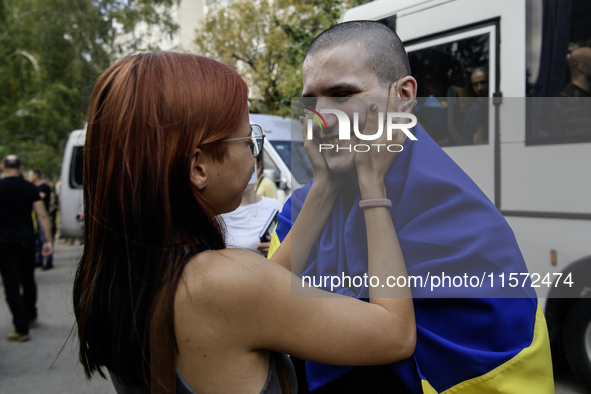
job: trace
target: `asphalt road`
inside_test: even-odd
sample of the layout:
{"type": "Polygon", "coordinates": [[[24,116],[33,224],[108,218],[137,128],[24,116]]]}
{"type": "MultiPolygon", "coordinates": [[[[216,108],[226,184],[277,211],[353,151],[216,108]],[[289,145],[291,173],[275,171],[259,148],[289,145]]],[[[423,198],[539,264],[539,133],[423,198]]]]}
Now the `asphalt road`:
{"type": "MultiPolygon", "coordinates": [[[[56,244],[54,258],[54,269],[46,271],[37,270],[39,325],[30,331],[31,341],[23,343],[12,343],[3,338],[13,330],[10,313],[5,302],[0,302],[0,394],[57,394],[66,393],[111,394],[115,392],[110,382],[99,377],[87,381],[77,358],[77,342],[74,329],[74,319],[71,303],[71,287],[76,263],[81,253],[81,247],[56,244]]],[[[579,394],[586,393],[563,365],[555,365],[556,394],[579,394]]]]}

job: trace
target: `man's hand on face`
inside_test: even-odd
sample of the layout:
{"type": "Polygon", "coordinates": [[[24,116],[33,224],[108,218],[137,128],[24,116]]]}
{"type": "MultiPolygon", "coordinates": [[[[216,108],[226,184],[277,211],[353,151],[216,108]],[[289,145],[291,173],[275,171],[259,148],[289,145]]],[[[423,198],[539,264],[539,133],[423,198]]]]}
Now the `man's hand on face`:
{"type": "MultiPolygon", "coordinates": [[[[392,152],[386,149],[380,149],[379,151],[357,152],[355,158],[355,163],[359,179],[370,177],[380,180],[383,180],[388,169],[399,152],[392,152]]],[[[405,112],[414,106],[417,101],[412,98],[398,97],[397,82],[390,86],[387,108],[387,113],[396,112],[400,113],[405,112]]],[[[365,127],[361,133],[373,135],[378,128],[379,116],[378,112],[379,108],[376,102],[368,104],[365,127]]],[[[400,130],[394,130],[391,141],[387,140],[386,125],[383,125],[384,132],[381,135],[374,143],[388,145],[394,144],[403,145],[406,139],[405,133],[400,130]]],[[[400,123],[400,119],[393,121],[400,123]]],[[[386,119],[387,115],[382,118],[386,119]]]]}
{"type": "Polygon", "coordinates": [[[325,172],[329,172],[329,170],[326,161],[323,156],[319,150],[319,143],[316,139],[316,133],[314,133],[314,138],[310,140],[307,137],[307,126],[308,116],[300,116],[299,119],[302,126],[302,134],[306,153],[312,165],[314,172],[316,178],[325,172]]]}

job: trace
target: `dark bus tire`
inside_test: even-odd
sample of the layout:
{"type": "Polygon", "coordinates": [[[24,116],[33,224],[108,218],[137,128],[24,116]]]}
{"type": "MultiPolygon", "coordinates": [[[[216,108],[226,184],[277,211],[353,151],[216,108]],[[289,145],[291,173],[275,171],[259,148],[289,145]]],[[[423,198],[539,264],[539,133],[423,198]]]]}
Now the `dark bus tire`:
{"type": "Polygon", "coordinates": [[[573,304],[568,313],[564,324],[563,341],[565,354],[569,364],[574,374],[587,389],[591,391],[591,298],[583,298],[578,300],[573,304]]]}

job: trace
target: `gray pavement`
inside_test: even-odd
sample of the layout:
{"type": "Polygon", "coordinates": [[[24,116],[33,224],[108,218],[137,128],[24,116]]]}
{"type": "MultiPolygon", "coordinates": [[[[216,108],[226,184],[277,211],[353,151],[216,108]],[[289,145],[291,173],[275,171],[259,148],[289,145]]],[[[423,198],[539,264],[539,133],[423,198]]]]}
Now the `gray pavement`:
{"type": "MultiPolygon", "coordinates": [[[[45,271],[37,270],[39,325],[30,331],[31,341],[23,343],[13,343],[4,339],[7,334],[13,330],[10,313],[4,300],[3,287],[0,305],[0,394],[54,394],[63,393],[114,394],[115,392],[110,382],[99,377],[87,381],[77,358],[77,344],[71,298],[71,290],[75,267],[81,253],[82,247],[56,244],[54,258],[55,269],[45,271]]],[[[556,365],[556,394],[579,394],[586,393],[565,368],[556,365]]]]}
{"type": "Polygon", "coordinates": [[[5,336],[13,330],[10,313],[4,299],[4,289],[1,290],[0,315],[0,393],[5,394],[40,394],[69,393],[110,394],[115,392],[110,382],[99,377],[87,382],[77,358],[77,339],[75,338],[73,309],[71,299],[71,290],[75,267],[82,250],[80,246],[69,246],[62,244],[55,244],[54,269],[46,271],[36,270],[36,279],[38,287],[38,302],[39,326],[30,330],[31,341],[23,343],[16,343],[5,340],[5,336]]]}

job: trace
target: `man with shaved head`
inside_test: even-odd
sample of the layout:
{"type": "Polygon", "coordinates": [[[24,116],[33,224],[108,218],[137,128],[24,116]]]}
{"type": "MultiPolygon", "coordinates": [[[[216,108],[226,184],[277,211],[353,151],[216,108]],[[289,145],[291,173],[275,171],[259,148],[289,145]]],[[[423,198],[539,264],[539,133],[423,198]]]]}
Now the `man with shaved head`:
{"type": "Polygon", "coordinates": [[[582,47],[573,50],[568,58],[568,65],[571,76],[571,81],[566,85],[561,94],[564,97],[591,97],[591,48],[587,47],[582,47]]]}
{"type": "MultiPolygon", "coordinates": [[[[338,98],[343,101],[350,97],[363,98],[376,98],[380,108],[385,110],[386,101],[390,97],[394,100],[410,102],[416,98],[417,82],[410,74],[410,65],[402,42],[394,32],[380,23],[368,23],[348,22],[339,24],[320,34],[312,43],[305,58],[302,71],[303,81],[302,103],[308,108],[326,109],[332,100],[326,98],[338,98]]],[[[343,154],[332,150],[325,151],[324,157],[329,168],[336,173],[348,173],[355,170],[354,163],[355,154],[343,154]]],[[[325,116],[329,130],[319,137],[319,142],[330,142],[338,132],[335,116],[325,116]]],[[[359,110],[360,129],[364,126],[366,110],[359,110]]],[[[352,146],[345,141],[341,141],[338,146],[342,149],[352,146]]],[[[349,110],[349,118],[353,120],[353,114],[349,110]]]]}
{"type": "MultiPolygon", "coordinates": [[[[349,22],[336,25],[319,35],[312,43],[307,52],[304,64],[304,69],[314,63],[309,63],[319,55],[330,50],[337,50],[345,52],[350,61],[346,62],[351,66],[361,66],[374,74],[380,86],[385,89],[389,89],[392,82],[402,77],[410,76],[410,64],[404,47],[398,36],[390,29],[379,23],[365,23],[349,22]]],[[[306,97],[306,91],[301,95],[306,97]]]]}
{"type": "MultiPolygon", "coordinates": [[[[319,35],[312,43],[303,63],[303,89],[301,101],[308,112],[323,116],[322,123],[302,118],[305,143],[308,156],[315,166],[334,175],[334,187],[340,187],[323,232],[311,251],[303,271],[293,273],[315,280],[331,278],[330,286],[317,285],[326,290],[367,301],[369,297],[368,286],[380,286],[354,281],[368,274],[368,254],[364,210],[377,206],[388,207],[404,257],[409,275],[419,279],[455,272],[455,276],[490,273],[528,272],[512,232],[498,210],[474,183],[441,149],[418,124],[408,134],[399,127],[392,132],[393,140],[402,145],[390,167],[384,177],[385,191],[379,196],[361,196],[355,156],[373,153],[356,147],[371,145],[366,137],[378,134],[373,130],[366,130],[366,115],[371,112],[395,114],[381,117],[385,124],[395,117],[399,120],[396,125],[403,126],[401,119],[410,119],[418,84],[412,76],[406,51],[399,37],[385,25],[371,21],[353,21],[336,25],[319,35]],[[363,130],[364,136],[350,133],[350,138],[341,138],[340,125],[347,120],[341,113],[347,114],[350,124],[344,130],[363,130]],[[337,148],[321,150],[320,146],[332,146],[337,148]]],[[[449,390],[458,393],[492,392],[521,393],[526,392],[553,393],[553,386],[547,329],[533,289],[520,288],[510,295],[486,283],[488,296],[480,296],[466,288],[429,290],[418,286],[412,286],[417,328],[417,340],[414,355],[406,360],[386,366],[339,366],[320,364],[307,360],[298,375],[307,377],[299,392],[326,393],[433,393],[449,390]]],[[[278,226],[272,240],[270,254],[274,252],[280,242],[291,242],[292,251],[298,249],[297,240],[287,236],[311,187],[311,182],[293,193],[278,218],[278,226]]]]}
{"type": "Polygon", "coordinates": [[[570,82],[568,82],[560,93],[560,98],[556,102],[556,112],[554,115],[554,124],[555,134],[559,136],[587,136],[591,135],[591,48],[587,47],[581,47],[573,50],[569,55],[567,60],[570,73],[570,82]]]}
{"type": "Polygon", "coordinates": [[[49,218],[43,201],[36,186],[23,179],[21,162],[16,155],[10,155],[5,157],[0,166],[2,177],[0,181],[0,272],[2,279],[7,303],[12,314],[15,331],[7,335],[8,340],[19,342],[29,341],[29,328],[37,325],[37,310],[36,306],[37,292],[34,276],[35,256],[35,236],[31,212],[35,211],[45,238],[45,242],[42,248],[42,255],[47,258],[52,252],[52,241],[49,218]]]}

